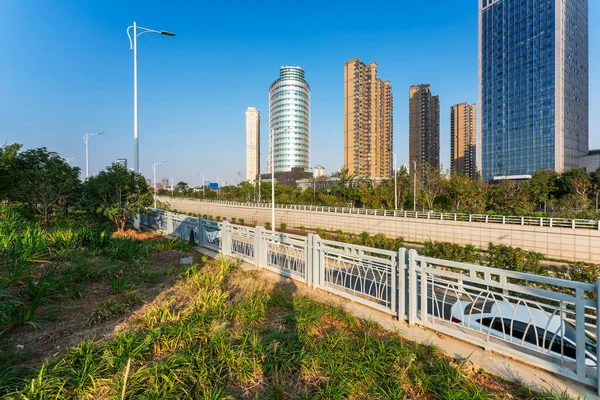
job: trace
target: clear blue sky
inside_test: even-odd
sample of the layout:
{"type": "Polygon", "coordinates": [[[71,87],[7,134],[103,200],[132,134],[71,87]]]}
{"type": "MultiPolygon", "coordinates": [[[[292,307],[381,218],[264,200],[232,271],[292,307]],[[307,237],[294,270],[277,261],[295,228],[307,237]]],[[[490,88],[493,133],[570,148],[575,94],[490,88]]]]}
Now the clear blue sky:
{"type": "MultiPolygon", "coordinates": [[[[323,164],[329,173],[343,165],[343,62],[355,57],[378,64],[380,77],[392,83],[394,94],[394,146],[400,165],[408,160],[408,89],[411,84],[429,83],[441,101],[441,160],[445,167],[449,166],[449,107],[457,102],[477,102],[477,6],[474,0],[382,1],[367,5],[350,1],[257,2],[138,1],[0,0],[0,142],[20,142],[27,148],[46,146],[64,157],[79,157],[72,163],[84,168],[84,132],[106,131],[106,135],[90,138],[90,169],[92,174],[123,156],[133,167],[133,66],[126,29],[135,19],[140,26],[177,32],[176,38],[145,34],[139,39],[140,155],[142,173],[151,178],[151,162],[169,160],[159,167],[159,175],[198,184],[198,173],[236,183],[239,172],[244,176],[245,108],[253,105],[262,111],[262,169],[268,150],[268,89],[282,65],[298,65],[304,68],[311,88],[311,165],[323,164]]],[[[590,23],[590,147],[600,149],[600,24],[590,23]]],[[[600,2],[590,0],[590,21],[600,21],[600,2]]]]}

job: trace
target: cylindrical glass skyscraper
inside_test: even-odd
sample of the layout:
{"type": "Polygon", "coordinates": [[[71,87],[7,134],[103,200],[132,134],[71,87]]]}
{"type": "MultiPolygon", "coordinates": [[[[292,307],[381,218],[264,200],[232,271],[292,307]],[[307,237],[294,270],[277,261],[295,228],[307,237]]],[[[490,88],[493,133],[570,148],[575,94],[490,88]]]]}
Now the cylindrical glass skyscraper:
{"type": "Polygon", "coordinates": [[[274,135],[273,140],[274,150],[271,146],[271,135],[269,137],[270,148],[267,169],[271,172],[271,161],[270,157],[274,157],[274,172],[284,172],[296,167],[302,168],[307,172],[310,168],[310,88],[304,77],[304,71],[301,67],[281,66],[279,78],[271,84],[269,94],[269,134],[274,135]]]}

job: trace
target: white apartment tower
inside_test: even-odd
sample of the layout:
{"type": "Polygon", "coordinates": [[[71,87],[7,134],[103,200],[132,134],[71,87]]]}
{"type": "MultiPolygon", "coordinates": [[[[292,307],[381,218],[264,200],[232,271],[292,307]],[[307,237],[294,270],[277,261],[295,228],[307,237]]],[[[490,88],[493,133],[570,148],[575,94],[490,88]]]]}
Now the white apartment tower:
{"type": "Polygon", "coordinates": [[[253,107],[248,107],[246,111],[246,181],[251,182],[255,182],[260,172],[260,111],[253,107]]]}

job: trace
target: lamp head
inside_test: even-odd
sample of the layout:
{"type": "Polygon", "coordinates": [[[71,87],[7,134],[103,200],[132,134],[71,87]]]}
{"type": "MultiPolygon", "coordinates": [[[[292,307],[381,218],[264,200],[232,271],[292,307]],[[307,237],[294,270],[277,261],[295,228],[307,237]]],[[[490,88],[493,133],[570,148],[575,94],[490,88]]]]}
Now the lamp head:
{"type": "Polygon", "coordinates": [[[160,34],[171,37],[174,37],[175,35],[175,33],[170,32],[162,30],[161,29],[160,34]]]}

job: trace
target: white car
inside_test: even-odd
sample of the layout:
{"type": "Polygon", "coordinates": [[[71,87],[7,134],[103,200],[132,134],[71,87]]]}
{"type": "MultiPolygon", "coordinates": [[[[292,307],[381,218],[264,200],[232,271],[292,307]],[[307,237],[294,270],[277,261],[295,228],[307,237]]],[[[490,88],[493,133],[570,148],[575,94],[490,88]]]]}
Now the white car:
{"type": "MultiPolygon", "coordinates": [[[[492,336],[561,358],[563,357],[574,362],[576,358],[576,333],[575,326],[569,322],[563,320],[557,315],[549,316],[543,311],[523,305],[515,305],[508,302],[491,300],[474,302],[464,301],[457,301],[452,307],[450,313],[451,321],[492,336]]],[[[585,365],[594,367],[597,365],[596,350],[596,340],[586,330],[585,351],[585,365]]]]}

